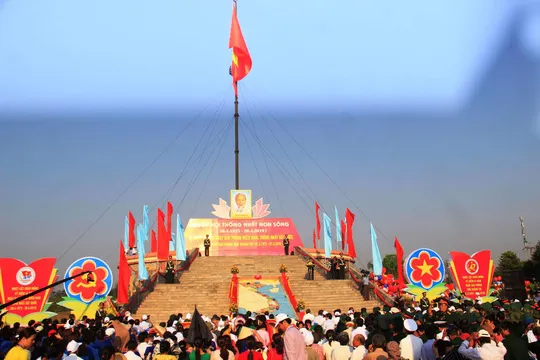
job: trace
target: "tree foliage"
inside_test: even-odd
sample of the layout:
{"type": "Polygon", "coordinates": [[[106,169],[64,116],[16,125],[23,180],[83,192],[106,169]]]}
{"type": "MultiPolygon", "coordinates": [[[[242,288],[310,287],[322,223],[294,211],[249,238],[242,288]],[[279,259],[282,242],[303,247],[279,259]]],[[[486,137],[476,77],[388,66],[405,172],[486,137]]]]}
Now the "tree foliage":
{"type": "Polygon", "coordinates": [[[521,261],[517,255],[514,251],[505,251],[500,255],[498,264],[498,268],[499,272],[507,271],[512,270],[518,270],[522,268],[522,264],[521,261]]]}
{"type": "Polygon", "coordinates": [[[398,273],[397,268],[397,258],[395,254],[388,254],[384,256],[382,263],[383,267],[386,268],[386,273],[394,275],[394,277],[397,277],[398,273]]]}

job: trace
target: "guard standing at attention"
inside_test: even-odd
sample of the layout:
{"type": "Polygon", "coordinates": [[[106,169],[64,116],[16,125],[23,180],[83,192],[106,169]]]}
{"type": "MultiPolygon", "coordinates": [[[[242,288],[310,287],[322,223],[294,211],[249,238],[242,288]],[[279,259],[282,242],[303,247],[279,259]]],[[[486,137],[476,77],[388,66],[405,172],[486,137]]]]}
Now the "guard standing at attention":
{"type": "Polygon", "coordinates": [[[204,240],[205,256],[209,256],[209,250],[211,245],[211,241],[208,234],[206,234],[206,238],[204,240]]]}
{"type": "Polygon", "coordinates": [[[171,284],[174,283],[175,264],[173,260],[172,256],[169,256],[169,260],[166,265],[166,269],[165,280],[167,284],[171,284]]]}
{"type": "Polygon", "coordinates": [[[343,252],[342,254],[341,252],[340,257],[338,260],[339,278],[340,279],[345,279],[345,273],[346,263],[343,256],[343,252]]]}
{"type": "Polygon", "coordinates": [[[314,280],[314,268],[315,266],[311,259],[306,264],[308,271],[308,279],[306,280],[314,280]]]}
{"type": "Polygon", "coordinates": [[[286,256],[290,255],[289,254],[289,247],[290,243],[288,238],[288,234],[285,234],[283,241],[284,251],[286,256]]]}

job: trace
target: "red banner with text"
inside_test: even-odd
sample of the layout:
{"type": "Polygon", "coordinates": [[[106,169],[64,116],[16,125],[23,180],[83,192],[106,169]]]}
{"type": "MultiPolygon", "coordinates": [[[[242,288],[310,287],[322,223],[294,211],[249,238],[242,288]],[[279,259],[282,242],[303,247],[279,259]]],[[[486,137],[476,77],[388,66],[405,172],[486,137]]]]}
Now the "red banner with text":
{"type": "MultiPolygon", "coordinates": [[[[42,258],[34,261],[28,265],[18,259],[10,258],[0,258],[0,299],[2,303],[7,303],[19,297],[30,293],[53,283],[56,279],[55,258],[42,258]]],[[[8,313],[16,314],[23,317],[29,314],[42,312],[52,289],[49,289],[12,305],[7,308],[8,313]]]]}
{"type": "Polygon", "coordinates": [[[471,255],[461,252],[450,252],[450,270],[456,286],[463,295],[470,298],[484,297],[490,295],[489,290],[491,287],[493,275],[495,270],[490,250],[484,250],[471,255]]]}
{"type": "Polygon", "coordinates": [[[302,241],[291,218],[265,218],[261,219],[190,219],[185,231],[186,247],[188,249],[197,248],[204,249],[203,242],[207,233],[211,239],[210,256],[219,256],[230,255],[234,256],[247,255],[284,255],[283,240],[286,234],[290,244],[289,248],[291,252],[295,246],[303,246],[302,241]]]}

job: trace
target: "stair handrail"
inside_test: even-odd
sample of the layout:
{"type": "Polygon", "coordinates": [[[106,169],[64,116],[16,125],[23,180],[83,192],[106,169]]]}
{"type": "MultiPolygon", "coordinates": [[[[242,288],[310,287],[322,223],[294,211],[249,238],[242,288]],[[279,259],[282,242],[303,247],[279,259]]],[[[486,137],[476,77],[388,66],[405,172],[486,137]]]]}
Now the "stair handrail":
{"type": "Polygon", "coordinates": [[[289,279],[285,272],[281,272],[280,281],[281,285],[287,296],[291,305],[292,305],[294,311],[297,318],[298,319],[302,319],[303,317],[303,311],[298,311],[298,302],[290,286],[289,279]]]}
{"type": "Polygon", "coordinates": [[[330,272],[331,272],[331,268],[324,263],[328,263],[328,259],[324,259],[324,262],[316,258],[307,252],[301,247],[300,246],[296,246],[294,250],[295,252],[299,257],[306,258],[312,261],[315,266],[315,267],[320,274],[326,277],[327,277],[330,272]]]}
{"type": "Polygon", "coordinates": [[[238,311],[238,305],[239,287],[238,285],[239,281],[238,277],[236,273],[233,273],[229,290],[229,295],[230,305],[229,309],[231,313],[238,311]]]}
{"type": "MultiPolygon", "coordinates": [[[[377,296],[381,302],[382,302],[386,305],[391,306],[394,302],[394,298],[390,297],[389,295],[382,292],[378,289],[377,284],[370,280],[370,285],[372,285],[370,288],[371,292],[377,296]]],[[[349,267],[349,273],[352,279],[356,284],[360,286],[363,284],[362,280],[362,275],[359,270],[355,267],[349,267]]]]}
{"type": "MultiPolygon", "coordinates": [[[[147,297],[149,293],[153,292],[155,285],[158,281],[159,275],[164,276],[166,272],[161,272],[158,266],[157,270],[149,279],[139,282],[139,287],[136,287],[136,291],[131,295],[126,304],[121,307],[119,311],[122,315],[125,311],[135,312],[138,308],[142,302],[147,297]]],[[[199,249],[195,248],[187,256],[185,261],[180,262],[175,270],[175,273],[181,273],[189,269],[194,260],[198,257],[199,249]]]]}

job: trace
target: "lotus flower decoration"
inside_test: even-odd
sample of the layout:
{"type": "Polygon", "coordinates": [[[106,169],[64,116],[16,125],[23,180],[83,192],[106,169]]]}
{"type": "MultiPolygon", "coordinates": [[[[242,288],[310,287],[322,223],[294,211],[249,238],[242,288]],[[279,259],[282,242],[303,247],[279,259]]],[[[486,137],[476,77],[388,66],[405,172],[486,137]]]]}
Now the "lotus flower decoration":
{"type": "Polygon", "coordinates": [[[211,213],[215,216],[219,218],[226,219],[230,219],[230,206],[228,206],[226,201],[220,198],[219,199],[219,203],[218,205],[214,204],[212,205],[214,209],[215,210],[211,213]]]}
{"type": "Polygon", "coordinates": [[[256,219],[262,218],[267,216],[271,213],[268,209],[270,205],[271,204],[264,204],[263,202],[263,198],[258,199],[253,207],[253,218],[256,219]]]}

